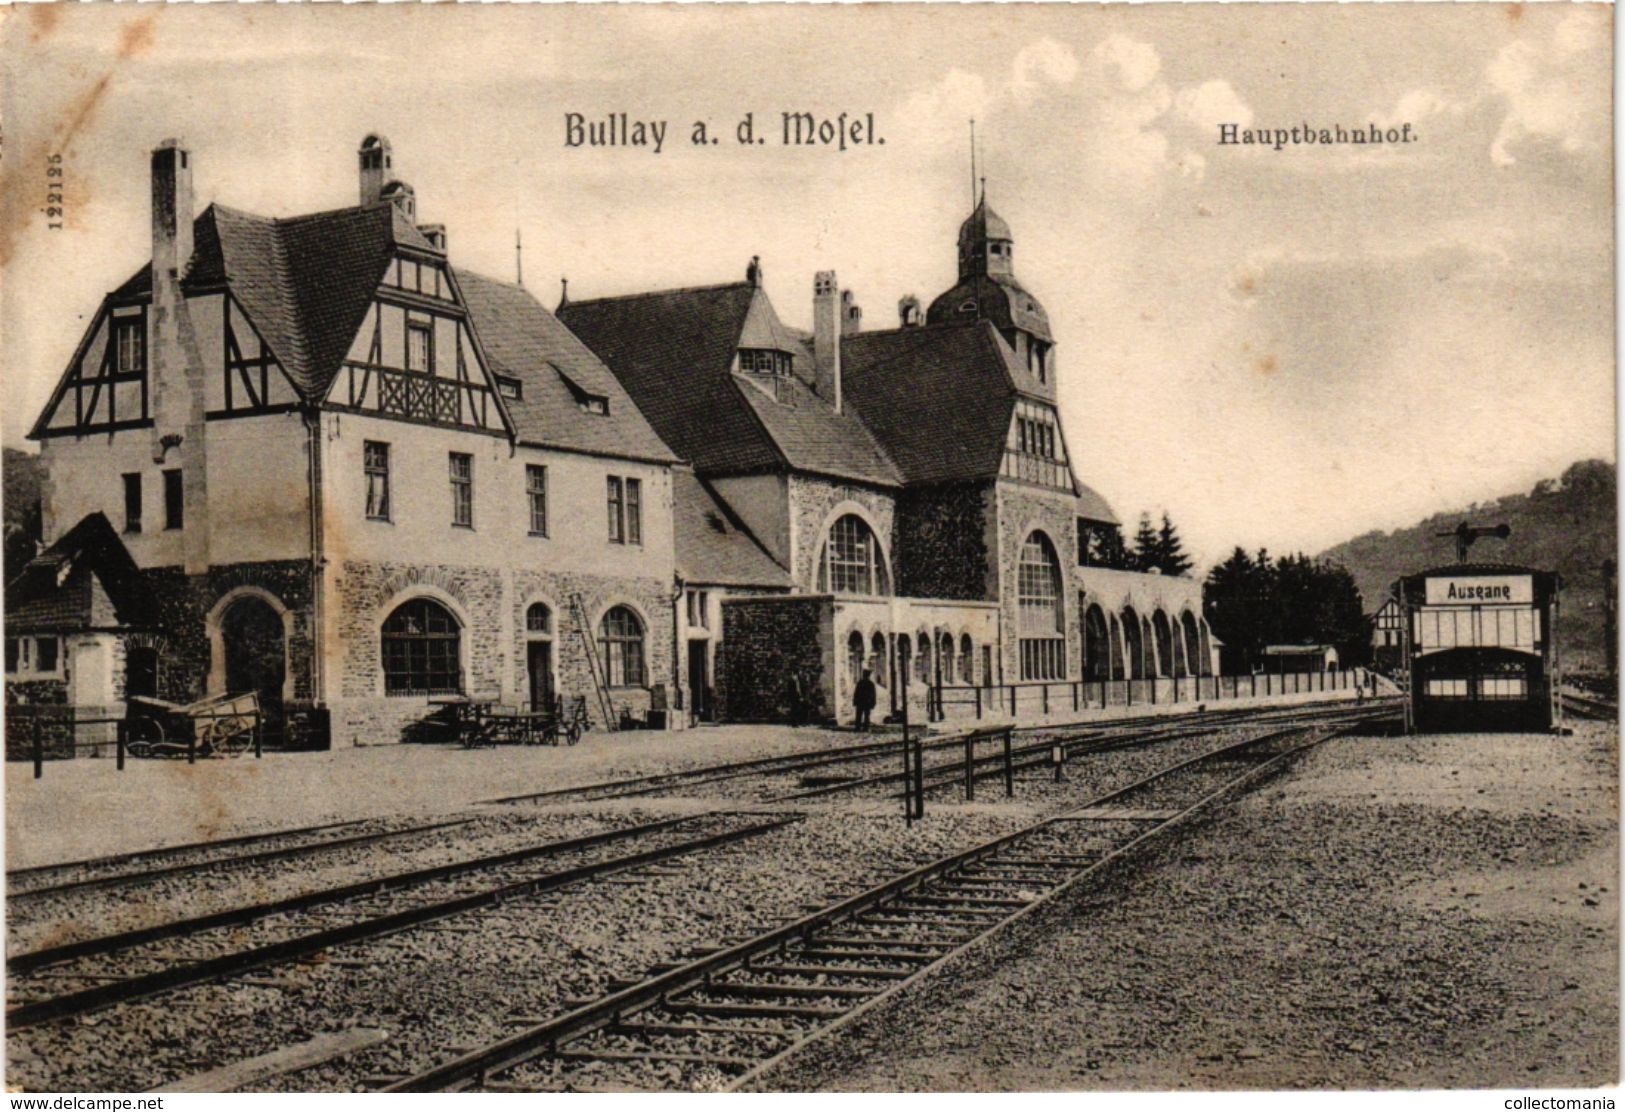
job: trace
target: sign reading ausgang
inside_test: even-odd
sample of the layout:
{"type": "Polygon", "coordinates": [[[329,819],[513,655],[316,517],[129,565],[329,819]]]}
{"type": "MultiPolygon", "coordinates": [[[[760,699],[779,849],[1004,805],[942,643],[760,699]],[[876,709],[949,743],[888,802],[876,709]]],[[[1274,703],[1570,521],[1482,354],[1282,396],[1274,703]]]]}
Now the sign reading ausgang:
{"type": "Polygon", "coordinates": [[[1430,578],[1426,582],[1426,605],[1495,605],[1520,604],[1529,605],[1533,603],[1532,576],[1455,576],[1430,578]]]}

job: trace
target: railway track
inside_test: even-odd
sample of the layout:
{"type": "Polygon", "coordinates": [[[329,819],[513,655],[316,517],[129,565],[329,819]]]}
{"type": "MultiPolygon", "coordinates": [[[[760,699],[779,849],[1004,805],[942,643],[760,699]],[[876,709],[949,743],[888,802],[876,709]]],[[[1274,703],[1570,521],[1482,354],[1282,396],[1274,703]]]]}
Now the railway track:
{"type": "MultiPolygon", "coordinates": [[[[548,803],[659,796],[723,782],[796,776],[837,765],[853,766],[869,763],[884,771],[843,777],[837,782],[775,793],[770,786],[757,796],[756,802],[770,803],[808,800],[901,781],[903,774],[890,768],[896,763],[902,739],[893,737],[878,741],[733,762],[662,774],[502,797],[486,801],[493,804],[548,803]]],[[[1048,760],[1052,747],[1062,745],[1066,756],[1128,747],[1185,736],[1232,724],[1316,718],[1351,713],[1346,701],[1330,707],[1255,707],[1146,716],[1081,729],[1052,726],[1017,728],[1012,732],[1037,739],[1023,742],[1013,753],[1024,769],[1048,760]]],[[[965,732],[925,738],[921,744],[925,754],[949,753],[951,761],[926,769],[928,789],[962,781],[965,732]]]]}
{"type": "Polygon", "coordinates": [[[646,867],[764,834],[801,820],[801,814],[760,815],[746,812],[716,812],[671,818],[306,893],[293,897],[41,949],[9,957],[7,1027],[13,1031],[320,953],[335,946],[372,939],[454,915],[646,867]]]}
{"type": "Polygon", "coordinates": [[[1617,720],[1619,708],[1616,702],[1567,690],[1560,691],[1564,713],[1573,717],[1591,720],[1617,720]]]}
{"type": "Polygon", "coordinates": [[[978,940],[1033,912],[1231,793],[1264,778],[1311,745],[1387,716],[1382,710],[1357,719],[1285,727],[1190,758],[1073,810],[924,866],[786,925],[667,968],[566,1013],[387,1085],[385,1091],[543,1091],[585,1089],[735,1089],[955,958],[978,940]]]}
{"type": "MultiPolygon", "coordinates": [[[[140,886],[198,873],[295,861],[319,854],[386,843],[473,822],[471,815],[425,823],[381,828],[377,819],[329,823],[7,871],[7,898],[14,907],[27,907],[37,899],[140,886]]],[[[668,773],[509,796],[486,801],[491,804],[577,802],[659,795],[720,782],[801,774],[833,766],[873,762],[878,769],[896,760],[900,740],[889,738],[830,749],[826,748],[668,773]]],[[[1149,716],[1070,733],[1052,726],[1015,731],[1041,738],[1015,752],[1024,769],[1042,761],[1054,744],[1062,744],[1067,757],[1189,735],[1161,732],[1185,726],[1211,728],[1225,723],[1343,712],[1341,707],[1320,711],[1297,708],[1252,708],[1149,716]]],[[[810,800],[900,781],[903,774],[887,771],[841,777],[837,782],[775,794],[764,790],[758,802],[810,800]]],[[[926,769],[928,791],[962,781],[963,761],[926,769]]],[[[963,748],[963,733],[925,740],[926,753],[958,753],[963,748]]],[[[978,780],[997,772],[976,772],[978,780]]]]}

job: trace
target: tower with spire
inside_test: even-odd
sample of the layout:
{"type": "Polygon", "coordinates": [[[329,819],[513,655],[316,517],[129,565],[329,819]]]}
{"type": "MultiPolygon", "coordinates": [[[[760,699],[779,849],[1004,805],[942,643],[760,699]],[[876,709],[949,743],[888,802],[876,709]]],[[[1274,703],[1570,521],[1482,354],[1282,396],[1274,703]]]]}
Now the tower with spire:
{"type": "Polygon", "coordinates": [[[1047,314],[1038,299],[1024,288],[1013,273],[1013,235],[1009,225],[988,204],[984,179],[980,198],[958,233],[958,280],[951,289],[935,298],[927,312],[927,324],[934,325],[986,320],[993,324],[1030,375],[1024,387],[1053,399],[1055,390],[1054,341],[1047,314]]]}

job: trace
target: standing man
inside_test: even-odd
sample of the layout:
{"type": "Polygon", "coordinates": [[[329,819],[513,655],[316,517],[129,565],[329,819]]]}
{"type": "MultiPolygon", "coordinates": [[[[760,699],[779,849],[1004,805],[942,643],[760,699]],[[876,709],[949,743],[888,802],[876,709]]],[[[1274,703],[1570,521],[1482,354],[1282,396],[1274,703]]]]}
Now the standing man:
{"type": "Polygon", "coordinates": [[[854,690],[853,702],[856,713],[856,729],[867,732],[870,726],[870,716],[876,701],[877,691],[869,670],[865,669],[854,690]]]}

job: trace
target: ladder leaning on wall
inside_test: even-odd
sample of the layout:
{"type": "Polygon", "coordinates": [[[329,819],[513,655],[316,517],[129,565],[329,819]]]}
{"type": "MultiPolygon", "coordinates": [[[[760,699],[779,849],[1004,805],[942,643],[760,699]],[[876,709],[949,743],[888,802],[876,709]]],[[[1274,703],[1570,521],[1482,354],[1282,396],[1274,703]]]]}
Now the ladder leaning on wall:
{"type": "Polygon", "coordinates": [[[581,595],[577,593],[570,596],[572,623],[582,643],[584,654],[587,659],[602,720],[606,729],[612,731],[617,730],[619,724],[613,712],[613,704],[608,690],[607,677],[603,674],[602,665],[588,626],[586,612],[581,595]]]}

